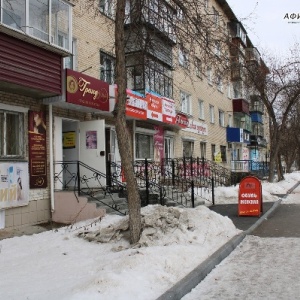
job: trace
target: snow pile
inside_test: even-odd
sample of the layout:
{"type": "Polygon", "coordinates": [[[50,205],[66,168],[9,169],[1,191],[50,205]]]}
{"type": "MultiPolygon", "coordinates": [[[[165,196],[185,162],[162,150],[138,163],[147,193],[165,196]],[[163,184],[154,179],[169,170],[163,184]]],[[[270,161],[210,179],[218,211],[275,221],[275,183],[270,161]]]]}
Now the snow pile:
{"type": "MultiPolygon", "coordinates": [[[[157,205],[142,207],[142,233],[139,242],[133,247],[166,246],[174,244],[182,245],[195,244],[204,244],[207,239],[218,237],[225,240],[234,235],[238,232],[231,220],[207,209],[206,207],[200,206],[195,209],[185,209],[173,207],[168,207],[157,205]],[[209,226],[203,226],[204,224],[208,225],[209,222],[209,226]]],[[[107,226],[101,226],[97,228],[92,227],[88,230],[81,231],[76,235],[90,241],[103,243],[119,241],[128,238],[129,221],[128,217],[125,217],[115,221],[107,226]]]]}
{"type": "Polygon", "coordinates": [[[36,299],[40,300],[49,299],[96,299],[109,300],[142,299],[140,300],[155,299],[192,270],[231,238],[240,232],[235,227],[230,219],[213,212],[204,206],[193,209],[168,208],[157,205],[143,208],[143,232],[139,245],[131,246],[127,238],[128,217],[124,217],[109,215],[99,220],[78,223],[72,226],[31,236],[17,237],[0,241],[0,263],[1,267],[0,278],[0,299],[36,299]],[[80,232],[89,239],[96,242],[89,242],[77,236],[80,232]],[[12,288],[17,281],[18,289],[12,288]],[[103,240],[98,240],[101,235],[103,240]]]}
{"type": "MultiPolygon", "coordinates": [[[[285,180],[278,182],[270,183],[262,180],[262,186],[263,202],[274,202],[279,199],[281,195],[285,195],[288,191],[290,189],[300,181],[300,172],[292,172],[294,173],[284,174],[285,180]]],[[[225,187],[217,187],[215,190],[215,204],[238,204],[239,183],[235,186],[225,187]]]]}

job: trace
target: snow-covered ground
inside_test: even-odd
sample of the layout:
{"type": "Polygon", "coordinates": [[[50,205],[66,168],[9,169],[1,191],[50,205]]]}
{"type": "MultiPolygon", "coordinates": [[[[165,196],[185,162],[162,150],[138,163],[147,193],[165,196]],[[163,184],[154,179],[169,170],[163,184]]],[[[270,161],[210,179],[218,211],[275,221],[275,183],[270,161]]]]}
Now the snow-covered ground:
{"type": "MultiPolygon", "coordinates": [[[[139,244],[132,248],[128,242],[126,229],[128,225],[126,217],[112,216],[107,216],[101,220],[83,222],[56,230],[30,236],[17,237],[0,241],[0,299],[61,299],[99,299],[103,300],[120,299],[155,299],[168,289],[209,256],[232,237],[240,232],[233,224],[231,220],[216,213],[203,206],[193,209],[168,208],[159,206],[150,206],[142,209],[144,231],[139,244]]],[[[264,201],[274,201],[278,199],[270,193],[283,194],[300,180],[300,173],[287,174],[285,182],[269,184],[263,182],[263,189],[264,201]]],[[[217,188],[216,195],[217,203],[237,203],[238,187],[217,188]]]]}

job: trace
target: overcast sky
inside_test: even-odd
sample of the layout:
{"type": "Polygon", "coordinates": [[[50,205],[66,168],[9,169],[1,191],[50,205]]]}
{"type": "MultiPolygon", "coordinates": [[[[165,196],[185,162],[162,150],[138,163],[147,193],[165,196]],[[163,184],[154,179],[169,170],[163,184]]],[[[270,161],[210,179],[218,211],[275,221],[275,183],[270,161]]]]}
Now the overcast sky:
{"type": "Polygon", "coordinates": [[[294,44],[295,40],[300,41],[300,0],[227,0],[228,3],[237,17],[243,23],[252,42],[258,49],[261,53],[265,50],[278,54],[286,54],[290,46],[294,44]],[[296,18],[293,19],[290,17],[292,13],[296,14],[296,18]],[[289,18],[285,17],[288,13],[289,18]]]}

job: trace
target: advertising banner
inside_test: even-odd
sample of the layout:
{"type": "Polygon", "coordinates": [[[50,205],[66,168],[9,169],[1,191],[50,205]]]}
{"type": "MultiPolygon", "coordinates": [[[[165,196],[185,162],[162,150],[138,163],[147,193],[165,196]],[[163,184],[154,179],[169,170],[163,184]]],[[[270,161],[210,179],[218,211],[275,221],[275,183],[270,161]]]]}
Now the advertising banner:
{"type": "Polygon", "coordinates": [[[104,111],[109,111],[109,84],[103,81],[75,71],[68,69],[66,71],[66,102],[75,104],[87,107],[93,108],[104,111]]]}
{"type": "Polygon", "coordinates": [[[193,120],[189,120],[188,125],[187,127],[182,130],[193,133],[200,135],[208,135],[208,129],[207,124],[200,122],[195,121],[193,120]]]}
{"type": "Polygon", "coordinates": [[[29,111],[28,116],[28,130],[29,152],[29,174],[30,178],[29,182],[32,189],[37,188],[47,188],[47,160],[46,137],[46,117],[45,112],[41,111],[29,111]]]}
{"type": "Polygon", "coordinates": [[[154,161],[160,162],[164,157],[164,131],[162,126],[154,126],[155,131],[154,138],[154,161]]]}
{"type": "Polygon", "coordinates": [[[166,123],[171,124],[175,124],[176,122],[176,117],[175,102],[174,100],[163,97],[162,100],[162,106],[163,122],[166,123]]]}
{"type": "Polygon", "coordinates": [[[27,205],[29,201],[29,194],[28,171],[28,162],[20,162],[16,163],[10,162],[12,163],[0,163],[0,209],[27,205]]]}
{"type": "Polygon", "coordinates": [[[132,90],[126,90],[128,96],[126,104],[126,115],[137,119],[147,119],[147,110],[148,104],[146,100],[143,97],[139,96],[131,91],[132,90]]]}
{"type": "Polygon", "coordinates": [[[162,122],[163,118],[162,117],[162,99],[160,96],[149,93],[147,93],[146,96],[147,104],[148,102],[147,118],[150,119],[162,122]]]}

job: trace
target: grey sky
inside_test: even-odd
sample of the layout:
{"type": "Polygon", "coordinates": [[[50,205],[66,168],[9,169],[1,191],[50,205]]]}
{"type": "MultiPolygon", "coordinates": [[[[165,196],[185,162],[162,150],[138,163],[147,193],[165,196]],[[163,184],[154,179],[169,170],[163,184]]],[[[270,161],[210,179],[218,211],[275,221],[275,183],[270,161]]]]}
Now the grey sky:
{"type": "Polygon", "coordinates": [[[266,51],[280,55],[281,54],[288,54],[288,50],[293,43],[296,41],[300,42],[300,0],[227,0],[238,19],[242,21],[252,42],[262,54],[266,51]],[[296,14],[296,18],[292,19],[290,14],[296,14]],[[286,14],[288,14],[289,18],[285,18],[286,14]]]}

